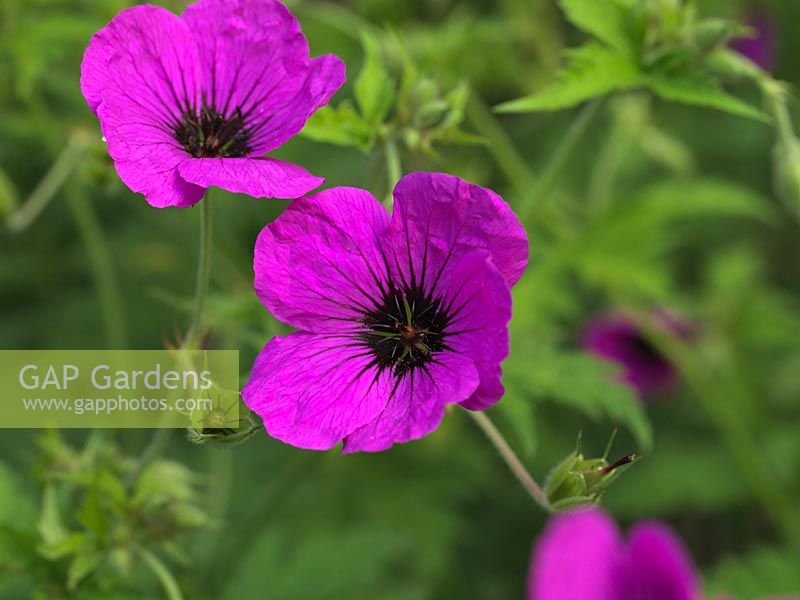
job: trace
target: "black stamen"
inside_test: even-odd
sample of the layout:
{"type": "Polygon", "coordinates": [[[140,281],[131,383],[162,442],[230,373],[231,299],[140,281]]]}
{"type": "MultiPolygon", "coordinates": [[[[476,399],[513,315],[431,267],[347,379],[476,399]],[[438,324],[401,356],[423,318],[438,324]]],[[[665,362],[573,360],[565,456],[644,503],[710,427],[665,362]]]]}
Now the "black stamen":
{"type": "Polygon", "coordinates": [[[234,158],[246,156],[250,153],[249,143],[250,131],[246,126],[240,109],[236,110],[230,117],[226,117],[210,107],[204,106],[198,115],[188,110],[181,115],[181,121],[176,124],[173,130],[176,139],[191,156],[198,158],[215,157],[234,158]]]}
{"type": "Polygon", "coordinates": [[[418,368],[422,368],[434,358],[434,354],[445,349],[445,331],[450,319],[440,299],[435,297],[416,286],[406,289],[401,289],[391,283],[387,292],[377,304],[375,309],[365,314],[362,322],[367,330],[357,335],[374,352],[376,365],[382,370],[390,369],[395,377],[399,378],[418,368]]]}

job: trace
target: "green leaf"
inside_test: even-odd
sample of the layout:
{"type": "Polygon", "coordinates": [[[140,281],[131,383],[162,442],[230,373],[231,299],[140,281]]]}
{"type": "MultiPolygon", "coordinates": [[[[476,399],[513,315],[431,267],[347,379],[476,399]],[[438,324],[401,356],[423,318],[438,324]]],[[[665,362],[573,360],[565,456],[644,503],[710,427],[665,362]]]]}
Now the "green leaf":
{"type": "Polygon", "coordinates": [[[774,210],[764,197],[750,189],[727,181],[709,178],[699,178],[684,180],[668,180],[654,184],[644,189],[626,212],[635,212],[641,216],[642,221],[655,222],[670,225],[677,220],[687,220],[703,217],[737,217],[752,218],[769,223],[775,216],[774,210]]]}
{"type": "Polygon", "coordinates": [[[567,19],[577,28],[589,34],[613,48],[627,55],[632,55],[631,42],[627,25],[627,10],[615,0],[560,0],[560,5],[567,19]]]}
{"type": "Polygon", "coordinates": [[[769,75],[762,70],[754,63],[739,52],[726,48],[721,48],[709,53],[706,57],[705,62],[706,66],[714,72],[726,77],[747,79],[759,82],[769,79],[769,75]]]}
{"type": "Polygon", "coordinates": [[[49,485],[44,489],[43,499],[43,503],[37,526],[40,535],[46,544],[55,544],[65,539],[69,534],[64,525],[61,518],[58,498],[55,486],[49,485]]]}
{"type": "Polygon", "coordinates": [[[99,490],[97,485],[92,485],[87,492],[81,505],[77,513],[78,520],[84,528],[92,532],[99,537],[104,537],[108,529],[108,519],[100,503],[99,490]]]}
{"type": "Polygon", "coordinates": [[[558,110],[575,106],[589,99],[616,91],[634,88],[641,84],[642,78],[638,68],[626,57],[595,43],[590,43],[579,48],[567,51],[568,61],[567,67],[562,71],[556,83],[533,95],[502,104],[495,109],[499,112],[512,113],[548,110],[558,110]]]}
{"type": "MultiPolygon", "coordinates": [[[[4,464],[0,462],[0,496],[3,500],[0,504],[0,565],[6,564],[9,560],[18,561],[22,558],[23,550],[20,539],[29,537],[33,539],[33,526],[36,521],[37,515],[36,506],[23,488],[20,480],[16,474],[4,464]]],[[[36,544],[32,541],[31,548],[36,544]]]]}
{"type": "Polygon", "coordinates": [[[690,179],[686,180],[669,180],[649,186],[629,202],[617,204],[614,209],[596,221],[571,250],[570,259],[577,267],[582,276],[594,285],[613,287],[639,293],[655,301],[663,299],[669,290],[669,270],[664,261],[669,251],[686,241],[685,230],[680,225],[690,226],[701,218],[749,218],[769,223],[774,215],[769,203],[758,194],[744,187],[714,179],[690,179]]]}
{"type": "Polygon", "coordinates": [[[70,563],[67,573],[67,586],[69,590],[74,590],[80,582],[97,569],[102,563],[104,559],[104,555],[99,552],[79,553],[70,563]]]}
{"type": "Polygon", "coordinates": [[[175,502],[188,502],[194,498],[196,493],[194,485],[198,477],[193,472],[180,463],[167,460],[160,460],[151,464],[142,472],[137,483],[133,501],[137,506],[150,503],[157,504],[175,502]]]}
{"type": "Polygon", "coordinates": [[[86,536],[81,533],[71,533],[56,541],[45,543],[38,548],[39,554],[49,560],[58,560],[67,556],[75,555],[79,553],[87,547],[89,542],[86,536]]]}
{"type": "Polygon", "coordinates": [[[22,488],[21,482],[18,476],[3,463],[0,463],[0,498],[4,498],[0,505],[0,525],[17,525],[31,523],[35,521],[36,510],[32,501],[22,488]]]}
{"type": "Polygon", "coordinates": [[[351,103],[344,101],[335,108],[329,105],[320,109],[311,116],[301,133],[303,136],[318,142],[328,143],[348,147],[356,147],[365,151],[369,149],[371,142],[371,129],[354,108],[351,103]]]}
{"type": "Polygon", "coordinates": [[[355,82],[355,97],[365,121],[373,126],[381,123],[386,116],[393,103],[395,94],[395,86],[383,64],[378,40],[372,35],[365,32],[362,35],[362,42],[365,56],[363,68],[355,82]]]}
{"type": "Polygon", "coordinates": [[[696,70],[683,70],[676,73],[654,73],[647,76],[647,85],[656,94],[665,100],[714,109],[738,116],[752,119],[763,122],[770,122],[769,118],[764,112],[733,96],[721,89],[715,80],[701,72],[696,70]]]}
{"type": "Polygon", "coordinates": [[[525,385],[534,396],[541,397],[578,409],[591,418],[598,419],[605,416],[615,423],[623,425],[631,431],[644,451],[651,449],[653,442],[652,429],[641,402],[630,388],[615,381],[617,366],[584,353],[546,351],[513,370],[516,363],[509,365],[509,375],[525,385]]]}

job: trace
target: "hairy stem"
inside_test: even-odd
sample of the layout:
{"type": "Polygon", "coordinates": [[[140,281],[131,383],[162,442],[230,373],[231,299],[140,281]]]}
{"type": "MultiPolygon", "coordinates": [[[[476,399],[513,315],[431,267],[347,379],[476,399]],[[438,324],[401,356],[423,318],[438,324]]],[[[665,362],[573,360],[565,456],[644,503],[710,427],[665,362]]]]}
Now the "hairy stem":
{"type": "Polygon", "coordinates": [[[484,412],[474,411],[466,411],[472,418],[496,448],[512,472],[536,503],[547,512],[552,511],[545,493],[528,471],[500,432],[484,412]]]}
{"type": "Polygon", "coordinates": [[[202,330],[205,307],[209,289],[211,270],[213,239],[212,206],[211,196],[208,192],[201,203],[200,231],[195,298],[192,320],[184,343],[184,347],[193,347],[198,336],[202,330]]]}

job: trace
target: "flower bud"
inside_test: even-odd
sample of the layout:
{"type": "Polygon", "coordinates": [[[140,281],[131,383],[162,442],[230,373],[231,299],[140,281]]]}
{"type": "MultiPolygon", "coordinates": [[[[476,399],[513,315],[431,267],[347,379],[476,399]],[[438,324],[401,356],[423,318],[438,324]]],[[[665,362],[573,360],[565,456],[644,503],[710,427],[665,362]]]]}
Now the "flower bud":
{"type": "MultiPolygon", "coordinates": [[[[580,434],[575,450],[558,464],[547,477],[544,489],[553,510],[560,511],[582,506],[597,504],[611,483],[634,462],[639,458],[634,454],[624,457],[610,465],[607,459],[607,454],[600,458],[585,458],[582,452],[582,442],[580,434]]],[[[614,440],[613,435],[608,448],[614,440]]]]}
{"type": "Polygon", "coordinates": [[[231,446],[238,445],[247,441],[263,427],[253,418],[251,411],[240,404],[237,423],[232,423],[230,415],[218,410],[207,413],[196,419],[196,415],[192,415],[193,426],[187,430],[187,437],[190,442],[200,445],[209,444],[223,446],[231,446]]]}

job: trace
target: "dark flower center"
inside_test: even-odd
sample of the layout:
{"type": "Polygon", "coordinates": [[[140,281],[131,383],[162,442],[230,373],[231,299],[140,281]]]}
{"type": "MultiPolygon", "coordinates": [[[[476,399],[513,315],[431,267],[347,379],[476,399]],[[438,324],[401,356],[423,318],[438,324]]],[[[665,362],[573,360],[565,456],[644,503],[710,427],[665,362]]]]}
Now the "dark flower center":
{"type": "Polygon", "coordinates": [[[393,374],[398,378],[415,369],[426,369],[426,364],[433,360],[435,353],[446,349],[444,332],[450,319],[447,310],[440,300],[418,288],[402,290],[392,287],[374,309],[365,314],[363,321],[367,331],[360,334],[361,338],[374,353],[375,357],[374,362],[381,370],[391,369],[393,374]]]}
{"type": "Polygon", "coordinates": [[[174,134],[176,139],[191,156],[198,158],[216,157],[233,158],[246,156],[251,152],[248,144],[250,137],[250,130],[245,126],[245,122],[240,109],[236,109],[232,115],[227,118],[212,108],[204,106],[198,114],[191,111],[184,111],[181,116],[181,120],[174,126],[174,134]]]}
{"type": "Polygon", "coordinates": [[[664,359],[661,353],[650,341],[643,336],[637,334],[631,338],[630,342],[632,351],[638,359],[651,363],[655,363],[662,362],[664,359]]]}

